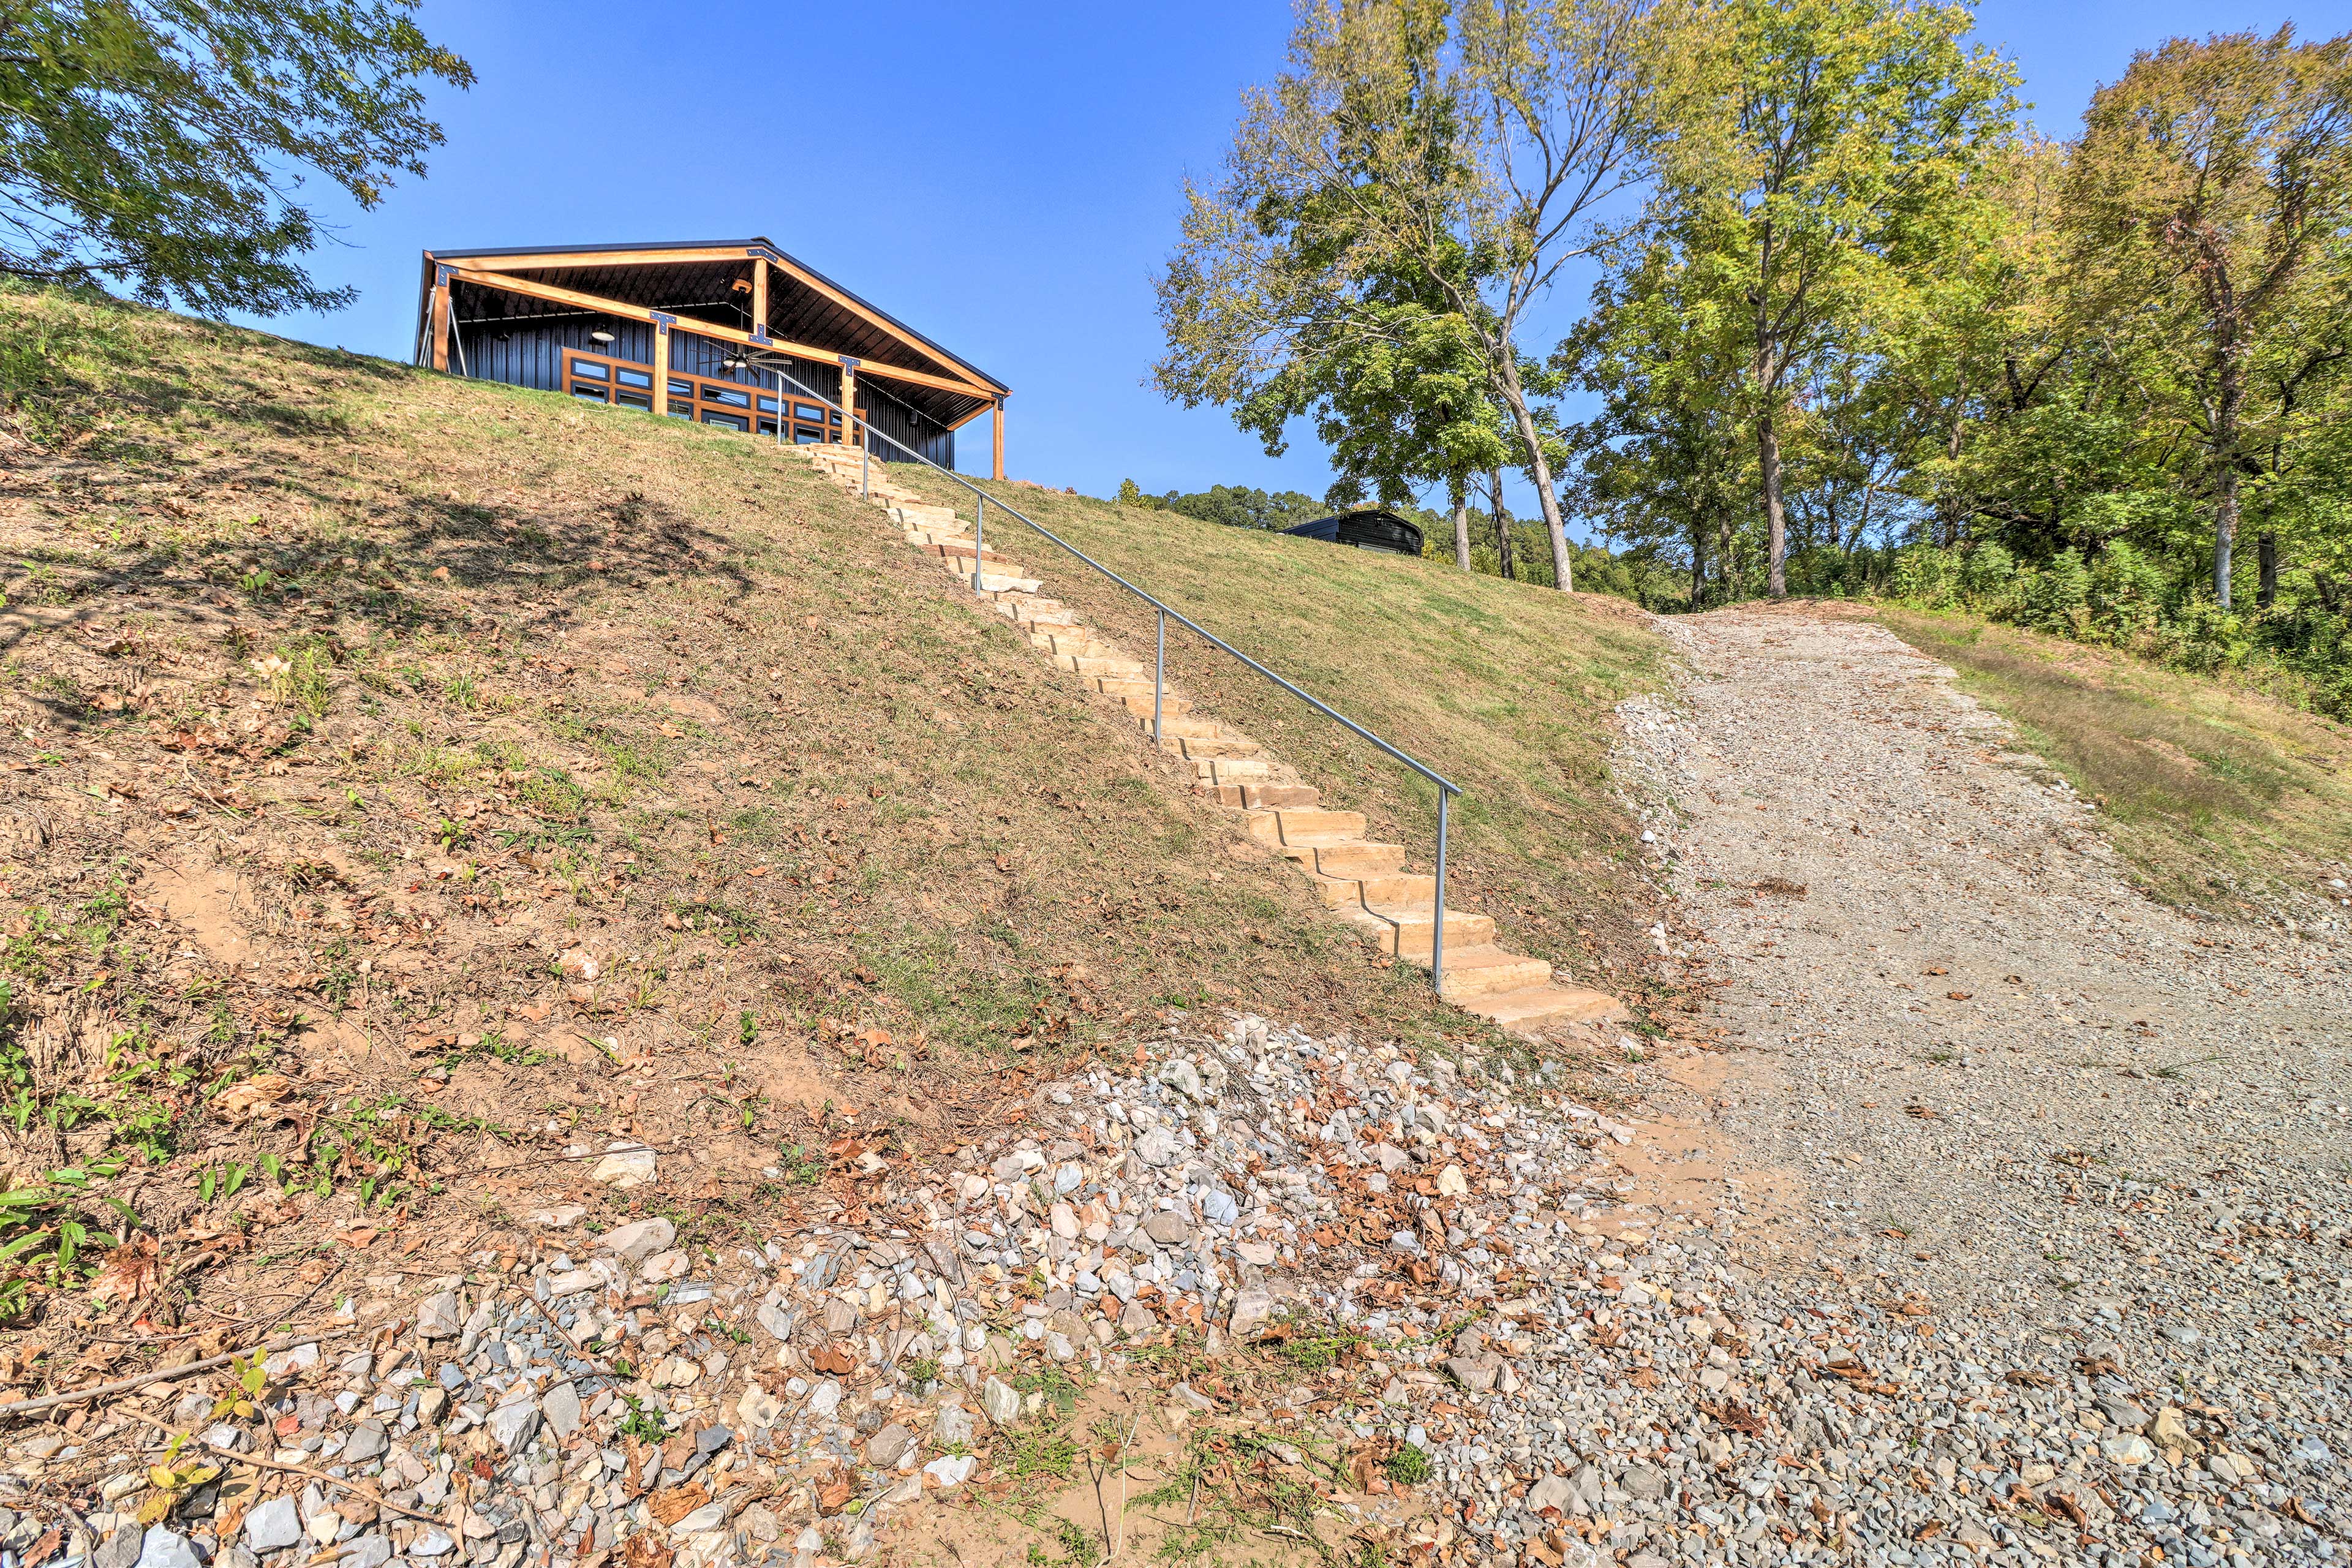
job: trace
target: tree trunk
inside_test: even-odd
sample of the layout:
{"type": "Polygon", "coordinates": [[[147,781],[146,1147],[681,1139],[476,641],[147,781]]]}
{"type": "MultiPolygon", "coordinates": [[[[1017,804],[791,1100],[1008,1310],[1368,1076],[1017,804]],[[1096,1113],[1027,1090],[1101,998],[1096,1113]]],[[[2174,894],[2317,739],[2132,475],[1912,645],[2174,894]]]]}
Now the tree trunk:
{"type": "Polygon", "coordinates": [[[1496,541],[1499,574],[1504,579],[1516,581],[1515,564],[1508,515],[1505,501],[1501,471],[1496,470],[1490,474],[1491,498],[1491,520],[1496,541]]]}
{"type": "Polygon", "coordinates": [[[2272,607],[2275,599],[2277,567],[2277,541],[2275,533],[2266,529],[2258,537],[2258,567],[2259,573],[2258,606],[2264,609],[2272,607]]]}
{"type": "Polygon", "coordinates": [[[1706,582],[1706,530],[1703,523],[1694,521],[1691,531],[1691,583],[1689,594],[1689,606],[1694,612],[1701,607],[1706,582]]]}
{"type": "Polygon", "coordinates": [[[1458,473],[1449,477],[1449,490],[1455,557],[1458,569],[1465,573],[1471,571],[1470,542],[1465,477],[1458,473]]]}
{"type": "Polygon", "coordinates": [[[1555,585],[1561,592],[1572,591],[1572,569],[1565,535],[1564,524],[1539,430],[1536,426],[1517,377],[1516,362],[1508,357],[1507,350],[1494,378],[1523,443],[1549,538],[1555,573],[1555,585]]]}
{"type": "Polygon", "coordinates": [[[1717,521],[1717,579],[1719,590],[1718,602],[1724,604],[1731,603],[1735,595],[1734,581],[1733,523],[1729,510],[1718,510],[1717,521]]]}
{"type": "Polygon", "coordinates": [[[1769,545],[1769,569],[1768,594],[1777,601],[1787,596],[1786,566],[1786,519],[1782,498],[1780,451],[1771,398],[1768,392],[1759,418],[1758,434],[1759,467],[1768,523],[1769,545]]]}
{"type": "Polygon", "coordinates": [[[2235,332],[2225,332],[2220,364],[2212,425],[2218,478],[2214,542],[2214,582],[2219,606],[2225,611],[2231,608],[2232,552],[2240,511],[2240,474],[2235,447],[2237,416],[2242,401],[2242,368],[2236,350],[2235,332]]]}

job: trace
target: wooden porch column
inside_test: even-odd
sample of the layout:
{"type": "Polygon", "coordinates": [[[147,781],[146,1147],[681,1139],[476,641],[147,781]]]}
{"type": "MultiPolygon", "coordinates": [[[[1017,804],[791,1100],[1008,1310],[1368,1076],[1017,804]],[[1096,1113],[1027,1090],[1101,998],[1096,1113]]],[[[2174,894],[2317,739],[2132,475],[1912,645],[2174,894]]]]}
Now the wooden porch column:
{"type": "Polygon", "coordinates": [[[992,419],[992,478],[999,482],[1004,480],[1004,401],[1001,398],[995,402],[992,419]]]}
{"type": "Polygon", "coordinates": [[[654,319],[654,329],[652,412],[657,416],[667,416],[667,383],[669,378],[670,360],[669,317],[656,315],[654,319]]]}
{"type": "Polygon", "coordinates": [[[842,356],[840,362],[842,369],[839,402],[845,415],[842,435],[844,445],[858,445],[859,437],[854,416],[856,411],[856,372],[859,362],[855,357],[842,356]]]}
{"type": "Polygon", "coordinates": [[[764,258],[755,258],[751,280],[751,312],[754,336],[765,336],[767,329],[768,303],[768,264],[764,258]]]}
{"type": "Polygon", "coordinates": [[[451,305],[448,268],[441,268],[436,270],[436,285],[433,291],[430,315],[432,341],[430,363],[435,371],[446,373],[449,368],[448,342],[451,305]]]}

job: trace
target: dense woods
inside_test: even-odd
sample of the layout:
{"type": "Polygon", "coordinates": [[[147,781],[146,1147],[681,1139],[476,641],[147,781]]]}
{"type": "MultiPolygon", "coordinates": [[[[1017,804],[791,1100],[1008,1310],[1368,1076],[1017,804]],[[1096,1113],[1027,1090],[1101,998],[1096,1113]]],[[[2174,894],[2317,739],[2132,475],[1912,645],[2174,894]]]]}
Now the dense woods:
{"type": "Polygon", "coordinates": [[[2009,63],[1976,38],[1967,7],[1854,0],[1462,0],[1451,5],[1381,3],[1304,13],[1288,74],[1249,100],[1224,181],[1190,191],[1184,237],[1160,282],[1169,348],[1155,374],[1172,397],[1223,404],[1277,450],[1289,420],[1311,416],[1342,475],[1331,500],[1371,497],[1440,518],[1433,548],[1498,570],[1510,552],[1475,500],[1499,467],[1536,482],[1548,538],[1510,563],[1515,576],[1629,592],[1659,607],[1707,606],[1754,595],[1887,594],[1982,613],[2206,668],[2259,664],[2300,701],[2352,711],[2352,37],[2307,40],[2294,30],[2148,41],[2061,142],[2025,126],[2009,63]],[[1590,291],[1572,330],[1549,342],[1528,330],[1528,297],[1572,276],[1590,291]],[[1576,583],[1561,518],[1610,543],[1608,582],[1576,583]]]}

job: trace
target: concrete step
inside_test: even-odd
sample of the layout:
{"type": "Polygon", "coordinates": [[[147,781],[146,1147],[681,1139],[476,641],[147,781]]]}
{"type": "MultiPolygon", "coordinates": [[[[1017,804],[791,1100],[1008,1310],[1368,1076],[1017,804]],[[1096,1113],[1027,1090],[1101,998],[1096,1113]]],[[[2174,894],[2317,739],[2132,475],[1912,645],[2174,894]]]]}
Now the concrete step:
{"type": "MultiPolygon", "coordinates": [[[[1440,993],[1446,1001],[1465,1004],[1475,999],[1531,989],[1549,980],[1550,965],[1540,960],[1521,957],[1492,945],[1458,948],[1449,940],[1440,993]]],[[[1428,962],[1426,947],[1419,954],[1403,954],[1428,962]]]]}
{"type": "MultiPolygon", "coordinates": [[[[1125,697],[1139,697],[1149,700],[1155,689],[1152,680],[1148,678],[1139,681],[1097,682],[1098,689],[1110,695],[1125,697]]],[[[1174,697],[1175,689],[1171,683],[1166,689],[1171,698],[1174,697]]]]}
{"type": "Polygon", "coordinates": [[[1243,784],[1238,793],[1239,798],[1225,803],[1251,811],[1284,809],[1308,810],[1316,808],[1319,801],[1319,791],[1313,786],[1288,784],[1243,784]]]}
{"type": "Polygon", "coordinates": [[[1163,723],[1161,732],[1163,739],[1186,738],[1207,740],[1221,740],[1233,738],[1213,721],[1188,716],[1181,719],[1171,719],[1163,723]]]}
{"type": "MultiPolygon", "coordinates": [[[[1244,737],[1229,735],[1191,736],[1176,734],[1173,730],[1180,721],[1171,716],[1163,721],[1162,749],[1192,760],[1216,758],[1258,756],[1264,750],[1257,743],[1244,737]]],[[[1149,709],[1138,717],[1139,727],[1150,730],[1149,709]]]]}
{"type": "MultiPolygon", "coordinates": [[[[1127,710],[1137,717],[1139,722],[1148,724],[1154,710],[1154,699],[1149,695],[1125,695],[1119,699],[1127,710]]],[[[1161,700],[1160,705],[1163,715],[1173,716],[1186,713],[1191,710],[1191,704],[1182,699],[1168,696],[1161,700]]]]}
{"type": "Polygon", "coordinates": [[[1267,781],[1271,775],[1271,765],[1261,759],[1243,757],[1202,759],[1193,762],[1196,779],[1214,785],[1235,784],[1267,781]]]}
{"type": "Polygon", "coordinates": [[[960,521],[954,510],[951,506],[916,502],[906,502],[891,506],[889,512],[893,519],[906,525],[931,525],[959,529],[968,531],[968,527],[960,521]]]}
{"type": "Polygon", "coordinates": [[[1101,657],[1117,650],[1093,635],[1092,631],[1080,627],[1076,629],[1057,628],[1033,634],[1037,646],[1046,652],[1101,657]]]}
{"type": "Polygon", "coordinates": [[[1490,1019],[1507,1031],[1532,1032],[1547,1026],[1575,1025],[1601,1025],[1619,1022],[1629,1016],[1623,1005],[1612,995],[1575,985],[1555,982],[1522,990],[1486,994],[1467,1003],[1468,1009],[1490,1019]]]}
{"type": "MultiPolygon", "coordinates": [[[[1341,913],[1371,931],[1381,952],[1426,964],[1431,959],[1432,910],[1397,910],[1346,907],[1341,913]]],[[[1491,917],[1465,911],[1447,910],[1446,926],[1449,973],[1455,951],[1502,952],[1495,944],[1495,925],[1491,917]]],[[[1548,979],[1550,967],[1540,960],[1518,960],[1532,966],[1534,973],[1548,979]]],[[[1521,986],[1538,982],[1524,979],[1515,983],[1521,986]]]]}
{"type": "MultiPolygon", "coordinates": [[[[960,563],[963,572],[967,574],[975,553],[974,546],[969,539],[961,540],[938,540],[928,542],[923,547],[927,552],[953,563],[960,563]]],[[[992,550],[982,550],[978,552],[982,563],[1002,563],[1008,559],[992,550]]]]}
{"type": "Polygon", "coordinates": [[[1079,625],[1076,613],[1058,606],[1040,608],[1034,604],[1000,603],[996,604],[997,610],[1020,626],[1034,632],[1040,627],[1051,630],[1074,628],[1079,625]]]}
{"type": "Polygon", "coordinates": [[[1258,842],[1280,847],[1317,847],[1361,838],[1367,823],[1364,815],[1359,812],[1286,808],[1253,812],[1245,821],[1249,832],[1258,842]]]}
{"type": "Polygon", "coordinates": [[[1310,875],[1319,896],[1327,905],[1335,908],[1351,905],[1381,910],[1433,910],[1435,884],[1433,876],[1391,871],[1356,876],[1318,874],[1309,866],[1310,875]]]}
{"type": "Polygon", "coordinates": [[[1131,676],[1140,667],[1131,660],[1113,658],[1099,658],[1078,656],[1057,655],[1053,658],[1056,667],[1075,674],[1103,676],[1131,676]]]}
{"type": "Polygon", "coordinates": [[[1035,595],[1042,585],[1038,580],[1007,575],[992,574],[983,569],[980,584],[980,591],[983,595],[1010,595],[1026,597],[1035,595]]]}
{"type": "Polygon", "coordinates": [[[1401,871],[1406,854],[1405,846],[1365,841],[1355,841],[1312,847],[1299,860],[1313,874],[1334,878],[1365,878],[1401,871]]]}

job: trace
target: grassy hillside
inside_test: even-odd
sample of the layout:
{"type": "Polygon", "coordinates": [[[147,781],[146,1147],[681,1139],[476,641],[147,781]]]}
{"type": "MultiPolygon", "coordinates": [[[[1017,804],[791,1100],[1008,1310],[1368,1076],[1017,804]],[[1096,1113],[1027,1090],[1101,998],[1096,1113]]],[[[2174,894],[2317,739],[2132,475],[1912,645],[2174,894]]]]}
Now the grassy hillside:
{"type": "MultiPolygon", "coordinates": [[[[1612,704],[1665,681],[1661,643],[1631,605],[1606,595],[1570,595],[1459,572],[1449,563],[1375,553],[1025,487],[992,487],[1044,526],[1447,775],[1465,792],[1455,804],[1449,898],[1497,918],[1504,946],[1539,955],[1600,988],[1622,990],[1634,978],[1619,955],[1638,948],[1652,913],[1629,870],[1634,847],[1605,770],[1612,704]]],[[[1273,747],[1336,805],[1366,811],[1375,830],[1412,847],[1415,869],[1427,870],[1435,836],[1435,788],[1181,627],[1169,637],[1171,677],[1211,712],[1273,747]]],[[[1016,522],[992,531],[990,542],[1045,578],[1048,590],[1143,659],[1151,657],[1155,618],[1145,605],[1016,522]]],[[[932,473],[913,483],[941,500],[958,500],[954,483],[932,473]]]]}
{"type": "MultiPolygon", "coordinates": [[[[965,1141],[1042,1061],[1152,1027],[1167,1005],[1240,1005],[1328,1029],[1423,1041],[1484,1032],[1327,917],[1297,875],[1253,847],[1106,699],[1081,692],[898,538],[889,522],[763,443],[142,310],[0,292],[0,905],[8,910],[0,1009],[1,1178],[38,1189],[0,1229],[0,1244],[29,1236],[0,1313],[97,1266],[59,1243],[72,1226],[162,1237],[169,1294],[320,1289],[341,1237],[457,1202],[493,1222],[578,1181],[562,1155],[625,1135],[677,1148],[705,1181],[697,1223],[722,1230],[731,1205],[890,1199],[888,1187],[845,1185],[876,1143],[965,1141]],[[94,1169],[132,1223],[47,1173],[94,1169]]],[[[1055,503],[1056,520],[1192,603],[1226,594],[1250,609],[1205,613],[1471,787],[1459,886],[1527,943],[1623,991],[1637,988],[1624,824],[1599,780],[1609,702],[1648,679],[1656,650],[1643,634],[1507,585],[1199,526],[1152,541],[1107,509],[1055,503]]],[[[1178,668],[1197,691],[1426,850],[1426,805],[1387,770],[1184,649],[1178,668]]]]}
{"type": "Polygon", "coordinates": [[[2352,869],[2352,728],[2284,706],[2231,683],[2169,671],[2133,658],[1956,613],[1931,613],[1888,605],[1877,612],[1892,631],[1958,672],[1961,686],[2018,725],[2024,738],[2081,792],[2095,799],[2119,844],[2159,897],[2218,908],[2242,908],[2287,888],[2307,896],[2352,869]]]}

